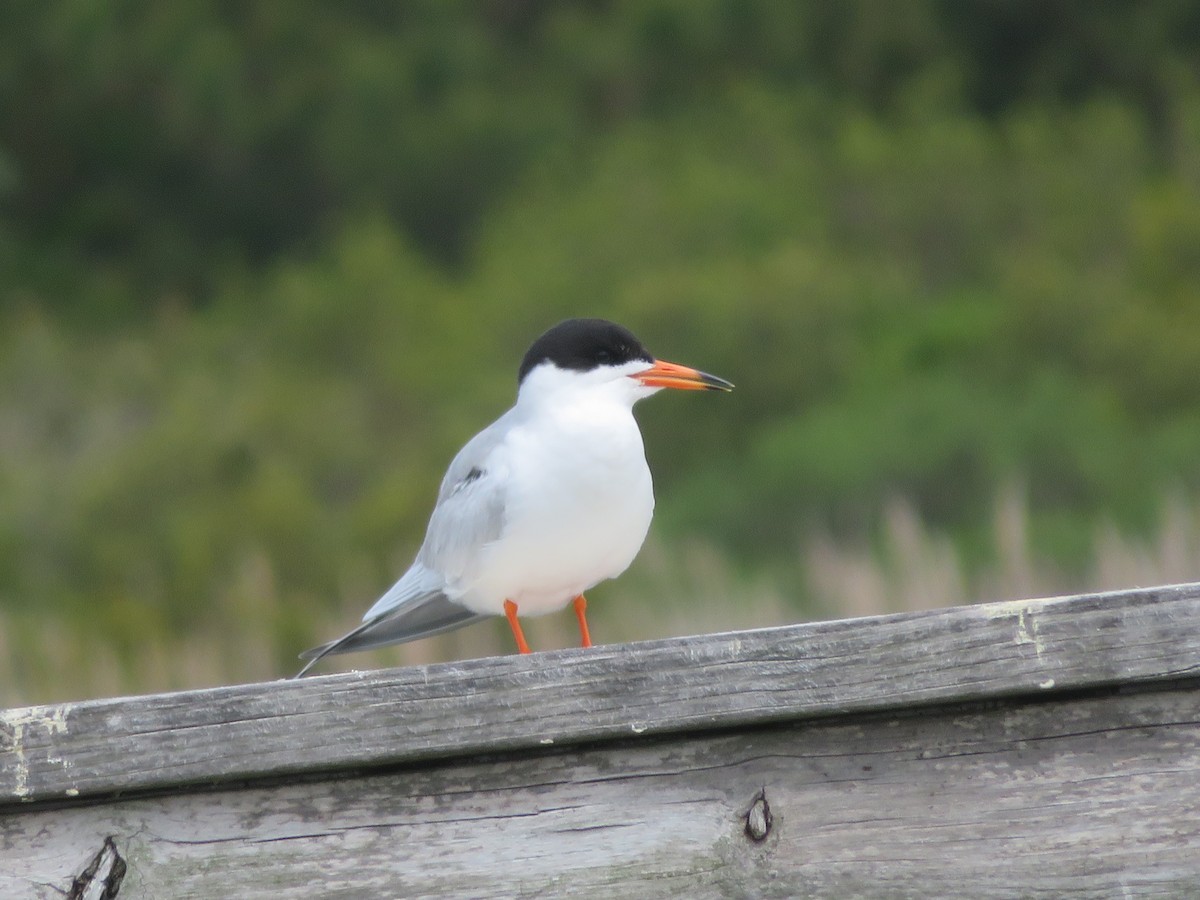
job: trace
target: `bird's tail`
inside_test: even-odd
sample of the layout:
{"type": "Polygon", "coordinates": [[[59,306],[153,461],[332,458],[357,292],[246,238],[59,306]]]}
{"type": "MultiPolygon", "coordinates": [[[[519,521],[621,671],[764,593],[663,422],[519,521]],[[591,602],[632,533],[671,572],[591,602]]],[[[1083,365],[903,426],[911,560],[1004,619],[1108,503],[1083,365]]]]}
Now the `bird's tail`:
{"type": "Polygon", "coordinates": [[[303,652],[299,658],[309,660],[294,678],[302,677],[323,658],[330,655],[362,650],[424,638],[461,627],[486,617],[452,601],[440,590],[415,597],[396,607],[367,620],[340,638],[303,652]]]}
{"type": "Polygon", "coordinates": [[[310,669],[328,655],[346,652],[356,649],[353,642],[364,634],[377,623],[373,620],[362,624],[340,638],[302,652],[299,658],[309,660],[293,678],[298,679],[303,677],[310,669]]]}

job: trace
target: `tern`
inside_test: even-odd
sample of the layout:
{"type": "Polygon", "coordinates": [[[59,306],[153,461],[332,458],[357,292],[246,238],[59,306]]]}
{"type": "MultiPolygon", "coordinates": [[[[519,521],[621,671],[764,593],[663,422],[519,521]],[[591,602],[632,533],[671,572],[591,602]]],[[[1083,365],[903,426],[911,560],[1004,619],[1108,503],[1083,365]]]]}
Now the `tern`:
{"type": "Polygon", "coordinates": [[[423,544],[406,573],[367,611],[360,625],[340,638],[300,654],[309,661],[296,677],[300,677],[325,656],[425,638],[498,614],[507,617],[520,653],[530,653],[517,616],[538,616],[574,606],[584,648],[592,645],[585,614],[587,589],[623,573],[640,550],[650,526],[655,501],[641,433],[631,411],[635,403],[664,389],[730,391],[732,383],[692,368],[654,358],[628,329],[604,319],[569,319],[549,329],[531,345],[519,367],[517,401],[511,409],[469,441],[453,459],[443,479],[423,544]]]}

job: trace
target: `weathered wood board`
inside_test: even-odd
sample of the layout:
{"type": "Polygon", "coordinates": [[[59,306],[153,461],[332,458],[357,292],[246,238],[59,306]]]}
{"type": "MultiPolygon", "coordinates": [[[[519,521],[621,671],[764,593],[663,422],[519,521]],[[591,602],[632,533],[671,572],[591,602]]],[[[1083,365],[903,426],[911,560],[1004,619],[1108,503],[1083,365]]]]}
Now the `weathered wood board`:
{"type": "Polygon", "coordinates": [[[840,897],[1200,896],[1200,585],[1004,604],[578,651],[15,711],[0,716],[0,897],[102,896],[105,878],[119,897],[717,896],[840,897]]]}

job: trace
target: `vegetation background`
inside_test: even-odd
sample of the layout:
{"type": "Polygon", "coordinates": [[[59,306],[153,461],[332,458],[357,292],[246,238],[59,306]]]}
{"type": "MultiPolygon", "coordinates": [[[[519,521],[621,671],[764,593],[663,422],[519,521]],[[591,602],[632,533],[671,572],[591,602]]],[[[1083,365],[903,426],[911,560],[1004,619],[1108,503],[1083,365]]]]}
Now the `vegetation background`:
{"type": "MultiPolygon", "coordinates": [[[[593,594],[594,632],[602,642],[1200,576],[1200,5],[1184,0],[1130,4],[1076,0],[713,0],[220,2],[216,0],[8,3],[0,14],[0,703],[17,704],[275,678],[294,672],[296,652],[350,627],[416,551],[443,467],[462,442],[511,403],[518,360],[533,335],[571,314],[604,315],[628,324],[656,352],[732,379],[734,395],[658,397],[639,408],[660,502],[651,542],[628,574],[593,594]]],[[[337,663],[359,667],[510,651],[502,623],[337,663]]],[[[535,647],[573,643],[570,615],[533,622],[535,647]]]]}

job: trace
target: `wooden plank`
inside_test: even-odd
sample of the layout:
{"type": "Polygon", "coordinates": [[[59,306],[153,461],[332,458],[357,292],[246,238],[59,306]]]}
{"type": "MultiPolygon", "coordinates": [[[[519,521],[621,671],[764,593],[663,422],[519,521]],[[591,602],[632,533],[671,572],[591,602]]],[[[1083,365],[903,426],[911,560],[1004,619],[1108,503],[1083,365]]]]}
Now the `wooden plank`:
{"type": "Polygon", "coordinates": [[[224,782],[293,777],[328,771],[716,727],[742,727],[828,715],[1167,679],[1200,671],[1200,586],[1195,584],[1063,599],[1022,601],[674,640],[517,656],[162,695],[11,710],[0,714],[0,807],[224,782]]]}
{"type": "Polygon", "coordinates": [[[0,896],[59,898],[110,837],[126,868],[120,897],[515,897],[562,896],[659,898],[732,896],[838,898],[1195,896],[1200,872],[1200,689],[1195,681],[1164,690],[1098,690],[1092,697],[1058,695],[817,720],[731,732],[626,740],[401,769],[329,781],[152,797],[0,816],[0,896]],[[761,791],[770,807],[770,828],[759,842],[746,833],[746,814],[761,791]]]}

